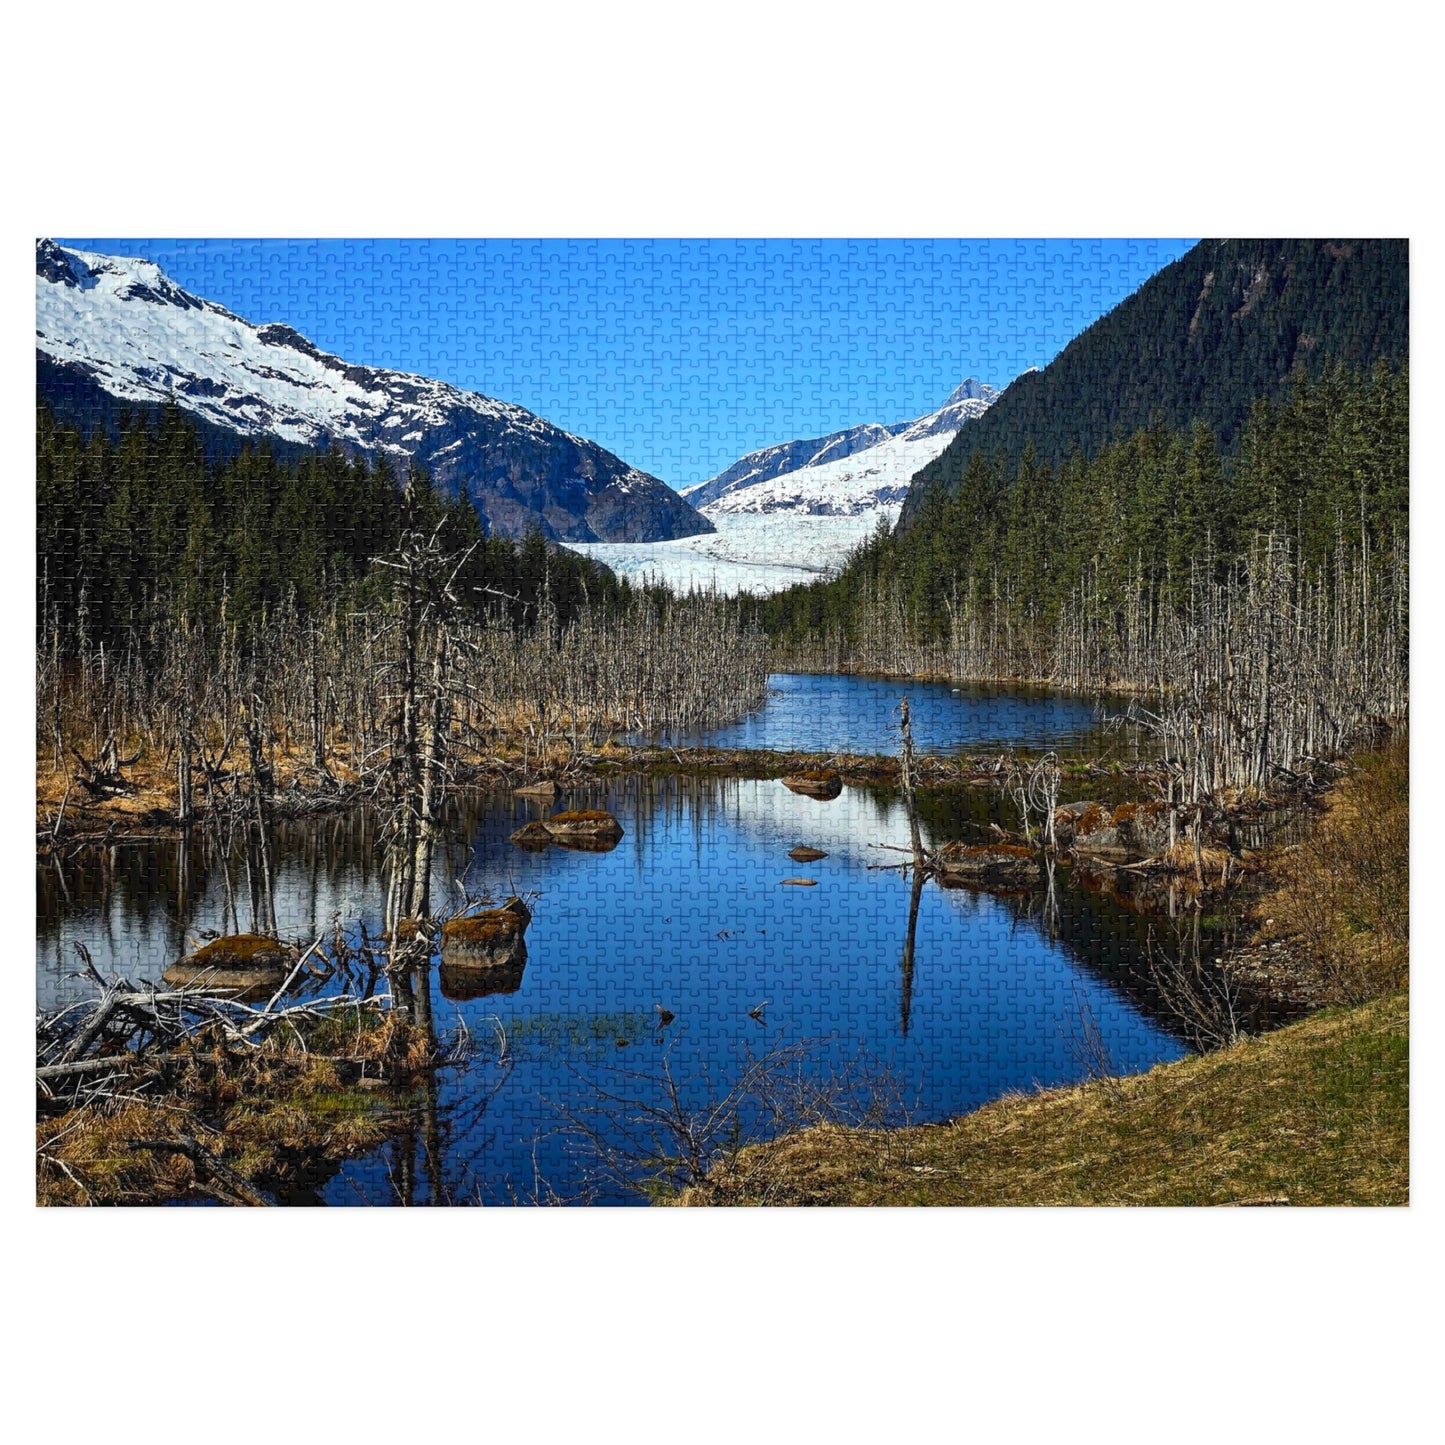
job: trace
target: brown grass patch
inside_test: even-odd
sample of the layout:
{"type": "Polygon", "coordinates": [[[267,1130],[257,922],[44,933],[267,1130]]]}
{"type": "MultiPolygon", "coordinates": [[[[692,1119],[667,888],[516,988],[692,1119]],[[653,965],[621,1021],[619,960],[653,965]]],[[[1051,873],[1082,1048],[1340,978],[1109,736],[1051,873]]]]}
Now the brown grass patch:
{"type": "Polygon", "coordinates": [[[1408,1001],[1398,994],[1352,1010],[1323,1014],[1255,1039],[1120,1080],[1008,1097],[946,1124],[885,1131],[817,1127],[747,1151],[679,1199],[682,1204],[1213,1205],[1271,1200],[1298,1205],[1403,1205],[1409,1199],[1408,1001]]]}
{"type": "Polygon", "coordinates": [[[102,1101],[38,1120],[36,1127],[37,1203],[44,1205],[153,1204],[204,1196],[237,1203],[227,1180],[184,1152],[132,1147],[141,1140],[205,1150],[248,1187],[274,1193],[325,1175],[344,1158],[382,1142],[390,1128],[373,1093],[347,1083],[357,1077],[404,1082],[416,1078],[433,1063],[426,1035],[397,1012],[355,1009],[338,1010],[256,1050],[229,1049],[221,1036],[198,1037],[186,1055],[146,1074],[155,1096],[102,1101]]]}
{"type": "Polygon", "coordinates": [[[1280,883],[1255,910],[1264,920],[1260,937],[1281,937],[1320,973],[1325,997],[1342,1004],[1376,998],[1406,986],[1409,974],[1409,738],[1399,735],[1384,748],[1357,756],[1349,773],[1325,799],[1325,813],[1310,836],[1299,847],[1278,859],[1273,870],[1280,883]]]}

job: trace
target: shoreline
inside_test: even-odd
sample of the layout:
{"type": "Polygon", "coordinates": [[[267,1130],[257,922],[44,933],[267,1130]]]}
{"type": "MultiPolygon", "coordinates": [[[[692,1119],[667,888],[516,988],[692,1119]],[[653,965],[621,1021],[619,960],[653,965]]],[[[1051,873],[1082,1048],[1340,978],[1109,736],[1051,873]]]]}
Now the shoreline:
{"type": "Polygon", "coordinates": [[[1330,1009],[1222,1049],[1155,1066],[1142,1074],[1006,1096],[942,1123],[869,1130],[821,1124],[746,1149],[664,1203],[673,1206],[1150,1206],[1409,1205],[1408,995],[1402,992],[1352,1008],[1330,1009]]]}
{"type": "MultiPolygon", "coordinates": [[[[825,767],[838,773],[841,783],[859,786],[899,786],[900,762],[895,755],[644,745],[560,757],[541,768],[502,757],[462,763],[446,795],[457,796],[490,788],[521,788],[551,781],[559,791],[630,775],[715,776],[768,779],[825,767]]],[[[135,769],[127,791],[97,799],[37,760],[37,855],[44,856],[62,844],[102,844],[176,839],[220,810],[201,801],[186,824],[178,817],[178,787],[173,770],[135,769]]],[[[326,772],[309,765],[288,767],[283,759],[267,804],[273,819],[297,819],[342,811],[365,804],[371,793],[348,764],[337,758],[326,772]]],[[[913,761],[914,781],[926,788],[1004,786],[1010,756],[1026,762],[1035,750],[920,755],[913,761]]],[[[1161,775],[1157,765],[1147,760],[1107,760],[1081,754],[1061,758],[1065,778],[1078,783],[1143,783],[1161,775]]]]}

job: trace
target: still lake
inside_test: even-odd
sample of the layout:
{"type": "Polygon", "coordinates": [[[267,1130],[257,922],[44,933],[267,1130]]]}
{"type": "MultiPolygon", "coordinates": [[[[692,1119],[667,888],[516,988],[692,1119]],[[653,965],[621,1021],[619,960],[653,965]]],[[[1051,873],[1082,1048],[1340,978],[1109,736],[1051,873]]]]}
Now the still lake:
{"type": "MultiPolygon", "coordinates": [[[[1089,698],[1038,688],[1025,689],[978,685],[957,687],[949,684],[841,674],[774,674],[770,679],[767,705],[733,723],[689,737],[687,741],[723,748],[896,754],[899,745],[898,702],[908,696],[917,750],[940,754],[1008,747],[1030,750],[1104,745],[1099,708],[1089,698]]],[[[1117,752],[1124,740],[1116,736],[1108,741],[1117,752]]]]}
{"type": "MultiPolygon", "coordinates": [[[[434,967],[430,985],[439,1032],[464,1022],[480,1045],[470,1065],[441,1070],[434,1090],[412,1102],[413,1130],[345,1166],[295,1203],[505,1203],[547,1198],[634,1202],[638,1197],[603,1179],[579,1120],[620,1146],[625,1129],[610,1135],[604,1096],[656,1103],[664,1052],[689,1108],[724,1095],[750,1059],[778,1044],[806,1045],[807,1068],[825,1076],[858,1056],[885,1070],[909,1120],[940,1120],[1012,1090],[1079,1080],[1085,1068],[1067,1038],[1087,1008],[1118,1071],[1137,1071],[1184,1053],[1141,979],[1142,924],[1138,918],[1060,876],[1052,898],[1042,889],[1008,897],[924,887],[911,970],[902,966],[911,892],[881,845],[907,846],[907,819],[893,790],[849,787],[832,802],[796,796],[774,780],[635,776],[567,792],[560,806],[609,808],[627,831],[612,852],[523,851],[507,841],[514,828],[545,810],[504,792],[457,799],[434,886],[442,899],[461,878],[471,896],[535,895],[525,970],[501,992],[471,997],[434,967]],[[786,855],[800,843],[826,851],[825,860],[799,865],[786,855]],[[783,884],[798,876],[817,880],[812,888],[783,884]],[[657,1005],[675,1017],[662,1028],[657,1005]]],[[[154,979],[205,931],[253,926],[244,862],[198,835],[189,841],[85,850],[61,870],[49,859],[37,864],[39,1004],[85,995],[73,945],[85,944],[101,970],[154,979]]],[[[379,933],[383,898],[373,817],[365,809],[277,827],[274,910],[281,935],[308,941],[335,919],[379,933]]],[[[980,838],[1001,804],[991,792],[965,789],[924,799],[925,842],[980,838]]],[[[989,721],[968,720],[969,697],[944,691],[938,715],[956,738],[993,725],[1001,702],[988,698],[989,721]]],[[[1014,696],[1021,734],[1047,735],[1052,702],[1014,696]]],[[[869,679],[827,679],[858,691],[860,713],[873,696],[869,679]]]]}

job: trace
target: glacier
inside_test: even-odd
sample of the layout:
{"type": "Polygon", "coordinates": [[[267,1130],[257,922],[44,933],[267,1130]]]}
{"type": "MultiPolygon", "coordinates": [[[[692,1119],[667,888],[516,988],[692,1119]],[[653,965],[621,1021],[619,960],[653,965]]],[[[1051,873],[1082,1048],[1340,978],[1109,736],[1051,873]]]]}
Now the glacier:
{"type": "Polygon", "coordinates": [[[675,591],[714,590],[727,596],[747,591],[761,596],[832,575],[880,526],[890,528],[898,518],[911,478],[945,449],[962,426],[988,409],[1002,392],[971,377],[956,387],[938,410],[909,422],[888,425],[868,424],[813,439],[783,443],[747,454],[715,477],[682,490],[682,495],[699,507],[716,529],[712,534],[643,545],[567,544],[633,580],[668,586],[675,591]]]}

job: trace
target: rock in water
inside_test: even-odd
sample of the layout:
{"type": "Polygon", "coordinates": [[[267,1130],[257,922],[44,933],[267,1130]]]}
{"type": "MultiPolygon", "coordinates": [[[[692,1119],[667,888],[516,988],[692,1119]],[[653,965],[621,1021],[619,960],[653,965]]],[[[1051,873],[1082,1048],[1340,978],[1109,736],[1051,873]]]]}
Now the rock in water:
{"type": "Polygon", "coordinates": [[[789,886],[810,887],[817,886],[817,880],[809,878],[787,878],[781,881],[783,886],[789,886]]]}
{"type": "Polygon", "coordinates": [[[968,845],[957,842],[943,846],[933,857],[934,869],[942,882],[982,887],[1010,887],[1029,886],[1039,881],[1041,875],[1038,861],[1032,850],[1022,846],[1006,844],[968,845]]]}
{"type": "Polygon", "coordinates": [[[819,861],[829,856],[825,851],[804,845],[800,845],[790,850],[788,855],[792,860],[802,863],[806,863],[819,861]]]}
{"type": "Polygon", "coordinates": [[[178,988],[194,985],[224,989],[230,997],[245,1002],[268,997],[282,985],[293,961],[290,951],[277,939],[259,934],[236,934],[217,939],[172,965],[162,975],[163,982],[178,988]]]}
{"type": "Polygon", "coordinates": [[[526,958],[524,935],[531,918],[530,911],[522,900],[514,896],[498,908],[447,921],[442,928],[442,966],[448,969],[497,969],[524,966],[526,958]]]}
{"type": "Polygon", "coordinates": [[[575,810],[558,813],[544,820],[543,825],[554,841],[565,843],[584,840],[609,841],[614,843],[624,837],[624,831],[615,816],[603,810],[575,810]]]}
{"type": "Polygon", "coordinates": [[[216,939],[180,961],[184,965],[230,970],[240,970],[270,967],[284,967],[292,960],[288,949],[277,938],[256,934],[235,934],[216,939]]]}
{"type": "Polygon", "coordinates": [[[781,778],[783,785],[793,792],[823,801],[836,799],[842,791],[841,778],[835,770],[811,770],[781,778]]]}
{"type": "Polygon", "coordinates": [[[510,841],[517,846],[534,851],[541,851],[550,847],[555,840],[544,823],[537,821],[529,821],[510,835],[510,841]]]}
{"type": "Polygon", "coordinates": [[[550,801],[555,797],[557,790],[556,783],[548,779],[537,782],[520,787],[514,790],[515,794],[522,797],[530,797],[550,801]]]}

